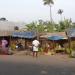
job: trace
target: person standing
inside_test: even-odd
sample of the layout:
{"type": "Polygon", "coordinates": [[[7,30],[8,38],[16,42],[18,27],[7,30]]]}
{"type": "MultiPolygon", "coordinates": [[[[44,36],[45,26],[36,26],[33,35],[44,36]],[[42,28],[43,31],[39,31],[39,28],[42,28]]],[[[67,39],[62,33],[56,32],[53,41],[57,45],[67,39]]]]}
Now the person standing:
{"type": "Polygon", "coordinates": [[[36,54],[36,58],[38,56],[38,52],[39,44],[40,44],[38,40],[37,41],[36,39],[32,41],[33,49],[33,58],[36,54]]]}
{"type": "Polygon", "coordinates": [[[8,53],[8,51],[7,47],[8,41],[3,38],[2,41],[2,52],[6,54],[8,53]]]}

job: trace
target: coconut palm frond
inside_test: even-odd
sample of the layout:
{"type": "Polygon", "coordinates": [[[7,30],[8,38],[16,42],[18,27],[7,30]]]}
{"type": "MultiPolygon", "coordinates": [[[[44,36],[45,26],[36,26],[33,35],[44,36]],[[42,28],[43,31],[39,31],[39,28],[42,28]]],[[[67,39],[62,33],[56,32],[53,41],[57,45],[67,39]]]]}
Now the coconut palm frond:
{"type": "Polygon", "coordinates": [[[44,1],[44,5],[49,4],[47,5],[51,4],[54,4],[53,0],[42,0],[44,1]]]}

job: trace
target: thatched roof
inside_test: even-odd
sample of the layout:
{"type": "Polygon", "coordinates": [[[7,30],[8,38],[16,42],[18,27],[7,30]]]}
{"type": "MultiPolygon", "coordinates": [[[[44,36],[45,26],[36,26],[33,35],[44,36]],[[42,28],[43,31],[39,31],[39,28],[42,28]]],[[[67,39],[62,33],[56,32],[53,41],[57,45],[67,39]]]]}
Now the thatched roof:
{"type": "Polygon", "coordinates": [[[20,27],[20,31],[22,27],[21,26],[25,24],[23,23],[19,23],[8,21],[0,21],[0,36],[8,36],[12,35],[13,32],[15,32],[14,29],[15,25],[16,26],[20,27]]]}
{"type": "Polygon", "coordinates": [[[47,37],[58,35],[64,37],[64,39],[67,39],[67,37],[65,33],[66,32],[56,32],[52,33],[47,33],[43,35],[40,36],[40,38],[49,38],[47,37]]]}
{"type": "Polygon", "coordinates": [[[13,31],[6,31],[2,30],[4,31],[0,31],[0,36],[10,36],[11,35],[13,31]]]}

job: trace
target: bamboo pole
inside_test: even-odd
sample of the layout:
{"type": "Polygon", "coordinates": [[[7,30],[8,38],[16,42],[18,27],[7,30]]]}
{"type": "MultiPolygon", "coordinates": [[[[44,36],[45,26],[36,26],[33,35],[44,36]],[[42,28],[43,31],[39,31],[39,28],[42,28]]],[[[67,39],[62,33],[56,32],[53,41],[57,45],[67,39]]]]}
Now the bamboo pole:
{"type": "Polygon", "coordinates": [[[71,39],[72,38],[68,37],[69,49],[71,55],[71,39]]]}

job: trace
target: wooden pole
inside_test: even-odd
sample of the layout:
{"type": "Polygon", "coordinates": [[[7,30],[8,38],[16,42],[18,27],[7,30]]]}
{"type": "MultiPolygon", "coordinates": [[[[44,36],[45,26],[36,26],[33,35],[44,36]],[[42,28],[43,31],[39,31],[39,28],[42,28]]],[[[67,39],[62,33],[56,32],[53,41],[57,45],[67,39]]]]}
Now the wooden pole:
{"type": "Polygon", "coordinates": [[[68,37],[68,41],[69,45],[70,55],[71,53],[71,39],[72,38],[68,37]]]}

